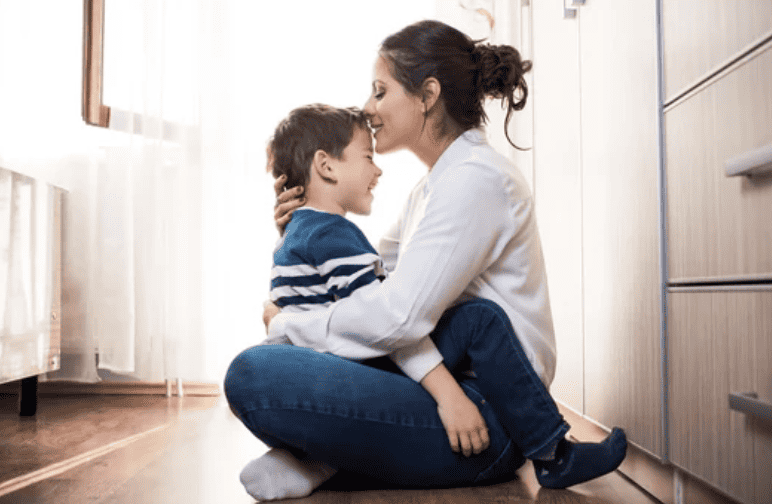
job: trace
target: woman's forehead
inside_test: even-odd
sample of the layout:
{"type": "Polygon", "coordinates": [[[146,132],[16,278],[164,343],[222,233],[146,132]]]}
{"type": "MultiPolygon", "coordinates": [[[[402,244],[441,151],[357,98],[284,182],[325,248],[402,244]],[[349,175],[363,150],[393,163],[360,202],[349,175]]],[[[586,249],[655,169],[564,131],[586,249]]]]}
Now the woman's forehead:
{"type": "Polygon", "coordinates": [[[384,83],[387,79],[391,78],[390,66],[387,60],[382,56],[378,56],[374,65],[373,74],[373,84],[379,83],[384,83]]]}

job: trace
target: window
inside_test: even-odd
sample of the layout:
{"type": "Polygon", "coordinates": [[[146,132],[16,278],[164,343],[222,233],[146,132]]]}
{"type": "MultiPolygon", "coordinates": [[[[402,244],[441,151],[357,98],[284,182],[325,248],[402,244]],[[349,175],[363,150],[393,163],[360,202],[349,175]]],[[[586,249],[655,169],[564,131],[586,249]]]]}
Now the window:
{"type": "Polygon", "coordinates": [[[104,6],[105,0],[84,0],[84,41],[82,114],[85,122],[90,125],[108,128],[110,117],[110,108],[102,104],[103,80],[103,48],[104,26],[104,6]]]}

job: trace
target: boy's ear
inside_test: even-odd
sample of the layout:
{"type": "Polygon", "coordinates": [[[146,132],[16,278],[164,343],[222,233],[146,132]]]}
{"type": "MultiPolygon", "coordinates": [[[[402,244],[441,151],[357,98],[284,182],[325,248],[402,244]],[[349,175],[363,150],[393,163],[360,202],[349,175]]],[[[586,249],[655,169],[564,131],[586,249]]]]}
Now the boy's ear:
{"type": "Polygon", "coordinates": [[[326,182],[333,184],[337,184],[337,179],[334,166],[333,165],[333,158],[326,152],[320,149],[315,152],[312,163],[312,169],[320,178],[326,182]]]}
{"type": "Polygon", "coordinates": [[[422,94],[425,107],[424,113],[427,114],[432,109],[439,99],[441,92],[441,86],[438,80],[434,77],[429,77],[422,83],[422,94]]]}

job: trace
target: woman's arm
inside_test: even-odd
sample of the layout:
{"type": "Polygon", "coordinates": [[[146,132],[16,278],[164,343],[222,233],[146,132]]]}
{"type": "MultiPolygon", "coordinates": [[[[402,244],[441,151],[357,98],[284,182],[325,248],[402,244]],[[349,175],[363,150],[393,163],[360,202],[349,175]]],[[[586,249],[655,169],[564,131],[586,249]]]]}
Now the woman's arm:
{"type": "MultiPolygon", "coordinates": [[[[424,201],[418,201],[411,211],[422,211],[423,215],[408,237],[400,256],[399,267],[381,284],[362,289],[326,310],[308,314],[280,314],[271,322],[270,333],[286,334],[294,344],[355,359],[359,359],[388,354],[396,349],[416,343],[432,331],[443,312],[456,301],[470,283],[490,265],[516,232],[513,213],[521,210],[510,200],[501,174],[490,166],[468,164],[449,168],[428,187],[429,197],[424,201]]],[[[410,376],[419,381],[442,360],[438,352],[431,359],[427,359],[421,369],[411,371],[410,376]]]]}

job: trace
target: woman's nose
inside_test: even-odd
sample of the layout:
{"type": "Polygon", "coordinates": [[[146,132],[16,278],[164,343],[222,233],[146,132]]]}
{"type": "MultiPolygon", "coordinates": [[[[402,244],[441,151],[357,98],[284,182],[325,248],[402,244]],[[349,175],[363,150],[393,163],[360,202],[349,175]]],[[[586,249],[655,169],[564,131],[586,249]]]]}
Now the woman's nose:
{"type": "Polygon", "coordinates": [[[368,99],[363,108],[363,112],[366,118],[369,120],[375,115],[374,100],[373,96],[371,95],[368,99]]]}

